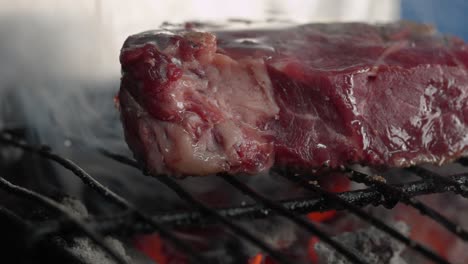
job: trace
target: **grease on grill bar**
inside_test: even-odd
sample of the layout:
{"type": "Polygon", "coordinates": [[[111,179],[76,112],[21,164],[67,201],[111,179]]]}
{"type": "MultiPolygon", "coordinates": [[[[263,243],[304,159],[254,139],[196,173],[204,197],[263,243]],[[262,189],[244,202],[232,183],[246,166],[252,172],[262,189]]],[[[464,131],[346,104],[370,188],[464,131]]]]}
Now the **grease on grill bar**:
{"type": "MultiPolygon", "coordinates": [[[[345,192],[337,195],[328,195],[320,189],[307,185],[299,179],[301,187],[314,189],[313,191],[321,193],[322,197],[309,199],[305,198],[287,201],[274,201],[261,196],[236,179],[220,176],[239,190],[245,192],[257,202],[262,202],[263,206],[256,203],[240,208],[228,208],[215,210],[197,201],[194,197],[179,186],[177,181],[166,176],[156,176],[155,178],[174,190],[185,200],[201,211],[195,212],[171,213],[151,218],[138,210],[126,200],[112,192],[91,177],[88,173],[72,162],[54,153],[47,147],[37,147],[15,138],[7,133],[0,133],[0,143],[12,145],[37,154],[45,158],[50,159],[70,170],[82,179],[84,183],[112,202],[121,206],[123,212],[113,218],[84,218],[79,220],[83,227],[91,231],[87,235],[91,237],[98,235],[98,231],[103,234],[118,232],[118,228],[137,222],[141,225],[132,225],[135,232],[148,232],[155,229],[163,236],[172,240],[173,244],[192,258],[201,263],[204,259],[193,251],[190,247],[176,238],[168,228],[179,225],[196,224],[206,222],[213,223],[213,221],[204,217],[208,215],[216,219],[218,223],[228,226],[269,254],[281,263],[290,263],[281,253],[274,250],[262,242],[259,238],[249,237],[249,232],[231,221],[247,217],[262,218],[279,213],[290,219],[302,219],[297,216],[309,211],[316,211],[332,209],[349,210],[361,216],[362,219],[369,221],[371,225],[375,226],[395,237],[399,236],[394,232],[367,213],[356,208],[371,204],[386,204],[391,207],[398,202],[408,203],[436,221],[461,238],[466,239],[466,232],[451,221],[438,215],[425,205],[412,198],[418,195],[452,191],[459,192],[468,182],[468,174],[459,174],[441,179],[435,174],[428,177],[426,171],[411,169],[424,180],[392,185],[382,182],[369,181],[370,176],[354,171],[348,171],[352,179],[366,183],[374,187],[363,190],[345,192]],[[262,213],[266,209],[270,214],[262,213]]],[[[42,223],[37,230],[45,230],[50,234],[61,231],[62,227],[71,227],[67,224],[70,220],[54,220],[42,223]]],[[[366,263],[366,256],[359,256],[353,251],[332,242],[331,245],[345,255],[354,263],[366,263]]],[[[117,154],[102,150],[103,154],[121,163],[139,168],[138,164],[133,160],[117,154]]],[[[421,246],[419,252],[432,261],[439,263],[449,263],[443,258],[421,246]]],[[[417,250],[420,245],[401,234],[400,240],[417,250]]],[[[333,241],[331,237],[321,232],[322,241],[333,241]]],[[[2,178],[2,186],[12,188],[20,188],[10,185],[2,178]]],[[[1,210],[3,218],[11,216],[8,210],[1,210]]],[[[293,181],[297,180],[293,176],[281,175],[293,181]]],[[[26,193],[31,192],[23,188],[26,193]]],[[[459,163],[463,164],[463,158],[459,163]]]]}

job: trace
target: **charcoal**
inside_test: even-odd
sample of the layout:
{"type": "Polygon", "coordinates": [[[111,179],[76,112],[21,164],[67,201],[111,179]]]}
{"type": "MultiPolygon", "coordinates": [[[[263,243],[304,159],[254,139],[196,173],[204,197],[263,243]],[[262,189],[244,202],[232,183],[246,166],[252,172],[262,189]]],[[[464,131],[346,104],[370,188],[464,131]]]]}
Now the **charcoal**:
{"type": "MultiPolygon", "coordinates": [[[[368,228],[341,234],[333,238],[342,243],[356,252],[356,254],[362,256],[371,264],[403,264],[407,263],[401,256],[401,254],[405,248],[405,245],[391,238],[387,235],[383,233],[373,226],[368,228]]],[[[351,262],[324,243],[322,242],[318,242],[315,247],[320,263],[337,264],[347,264],[351,262]]],[[[395,228],[400,232],[406,235],[409,233],[409,229],[407,225],[402,222],[395,223],[395,228]]]]}

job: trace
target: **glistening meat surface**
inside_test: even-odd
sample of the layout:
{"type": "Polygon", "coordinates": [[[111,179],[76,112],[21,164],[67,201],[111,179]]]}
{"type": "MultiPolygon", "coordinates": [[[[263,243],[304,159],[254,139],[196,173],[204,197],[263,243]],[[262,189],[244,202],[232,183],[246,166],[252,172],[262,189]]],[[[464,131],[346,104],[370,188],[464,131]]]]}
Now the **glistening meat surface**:
{"type": "Polygon", "coordinates": [[[125,43],[120,57],[123,72],[118,100],[127,143],[137,158],[154,173],[167,173],[175,175],[205,175],[220,172],[253,174],[268,170],[272,166],[289,166],[306,170],[323,166],[338,167],[343,165],[360,164],[376,167],[405,166],[422,163],[442,164],[468,153],[468,46],[459,38],[441,36],[428,26],[406,22],[381,25],[372,25],[356,23],[311,24],[275,29],[221,30],[209,31],[209,27],[203,26],[196,28],[189,24],[185,29],[170,31],[149,31],[129,37],[125,43]]]}

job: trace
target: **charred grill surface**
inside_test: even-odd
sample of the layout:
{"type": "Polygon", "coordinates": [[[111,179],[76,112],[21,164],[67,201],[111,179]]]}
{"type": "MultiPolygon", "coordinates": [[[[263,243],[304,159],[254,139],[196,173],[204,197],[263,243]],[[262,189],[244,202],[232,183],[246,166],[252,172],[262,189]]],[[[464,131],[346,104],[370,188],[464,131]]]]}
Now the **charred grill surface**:
{"type": "MultiPolygon", "coordinates": [[[[425,169],[417,167],[409,169],[422,179],[401,184],[390,184],[376,180],[369,175],[348,169],[342,172],[353,180],[368,184],[369,188],[335,194],[331,194],[314,185],[306,184],[305,178],[291,175],[286,172],[275,172],[300,185],[322,195],[288,200],[276,201],[259,196],[239,180],[221,176],[238,190],[248,193],[256,202],[239,207],[233,207],[213,209],[200,202],[180,187],[177,181],[163,175],[153,176],[174,190],[197,210],[181,212],[170,212],[149,217],[92,178],[89,174],[77,165],[55,153],[48,147],[32,145],[3,131],[0,135],[0,143],[5,146],[14,146],[39,155],[44,158],[53,160],[70,170],[83,179],[85,183],[110,201],[121,205],[122,210],[120,214],[107,217],[82,217],[78,219],[80,225],[76,225],[76,220],[61,217],[42,222],[35,226],[35,231],[45,238],[63,233],[81,235],[80,228],[87,230],[84,234],[95,238],[96,243],[106,248],[106,243],[96,238],[103,235],[124,233],[126,234],[158,232],[172,242],[175,247],[184,252],[195,262],[211,261],[199,255],[187,245],[178,241],[172,230],[178,227],[212,224],[234,226],[235,234],[243,237],[269,253],[280,263],[289,263],[285,256],[251,235],[242,227],[235,224],[235,220],[265,218],[275,215],[283,215],[289,219],[294,219],[302,214],[314,211],[324,211],[333,209],[353,212],[372,225],[413,248],[427,258],[438,263],[448,263],[444,258],[402,234],[398,233],[358,208],[368,205],[385,205],[390,208],[399,202],[409,204],[452,232],[462,239],[466,240],[466,231],[415,199],[416,196],[427,194],[449,192],[461,193],[468,183],[468,173],[461,173],[443,177],[425,169]]],[[[345,246],[332,242],[330,246],[341,253],[354,263],[366,263],[366,256],[360,256],[345,246]]],[[[7,208],[2,208],[1,213],[2,218],[14,223],[26,230],[31,224],[7,208]]],[[[116,161],[140,169],[138,162],[124,156],[101,149],[97,151],[116,161]]],[[[13,185],[1,177],[2,188],[10,191],[23,190],[17,193],[18,197],[26,198],[32,194],[29,190],[13,185]]],[[[33,194],[43,201],[48,201],[46,197],[39,194],[33,194]]],[[[329,235],[323,232],[323,241],[327,242],[329,235]]],[[[459,164],[465,164],[465,159],[460,159],[459,164]]],[[[45,239],[35,239],[39,242],[45,239]]],[[[122,264],[126,260],[119,260],[122,264]]],[[[118,254],[113,255],[118,259],[118,254]]]]}

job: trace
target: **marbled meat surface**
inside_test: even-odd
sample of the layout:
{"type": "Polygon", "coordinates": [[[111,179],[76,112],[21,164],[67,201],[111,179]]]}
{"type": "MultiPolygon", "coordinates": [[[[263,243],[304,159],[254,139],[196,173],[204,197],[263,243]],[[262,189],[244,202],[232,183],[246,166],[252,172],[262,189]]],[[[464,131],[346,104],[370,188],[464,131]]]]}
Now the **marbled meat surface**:
{"type": "Polygon", "coordinates": [[[127,143],[137,158],[154,173],[167,173],[173,175],[206,175],[220,172],[257,174],[274,166],[288,166],[307,170],[324,166],[335,167],[359,164],[375,167],[403,167],[421,163],[444,164],[468,153],[468,46],[456,37],[442,36],[429,26],[407,22],[389,24],[375,25],[356,23],[311,24],[264,29],[225,30],[190,24],[181,29],[150,31],[131,36],[126,41],[121,53],[122,77],[118,100],[127,143]]]}

